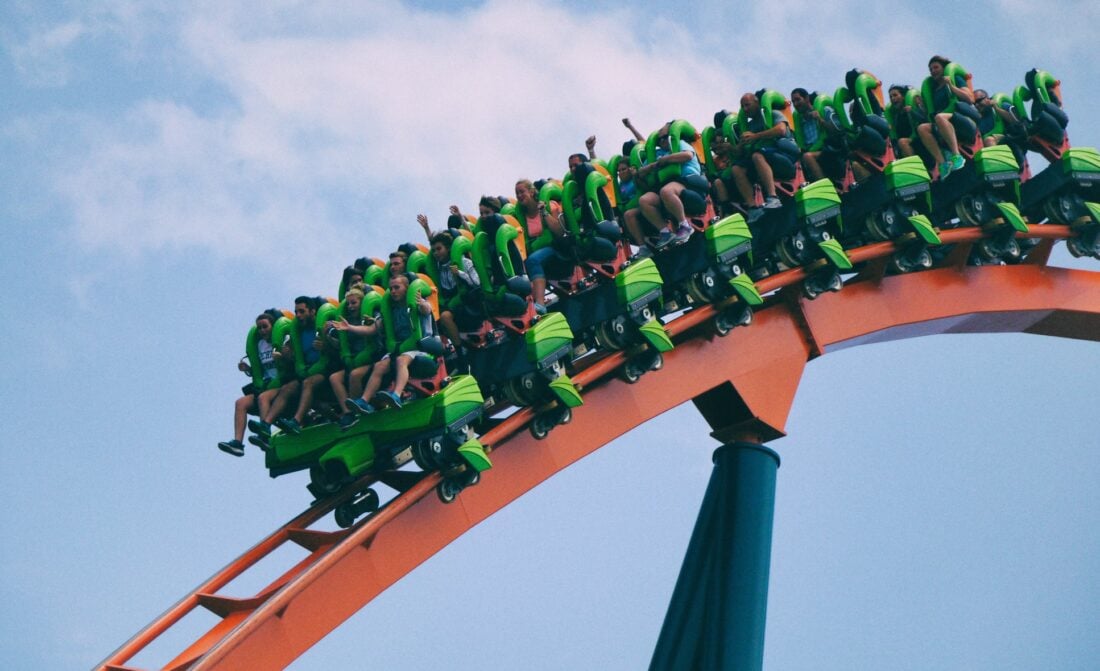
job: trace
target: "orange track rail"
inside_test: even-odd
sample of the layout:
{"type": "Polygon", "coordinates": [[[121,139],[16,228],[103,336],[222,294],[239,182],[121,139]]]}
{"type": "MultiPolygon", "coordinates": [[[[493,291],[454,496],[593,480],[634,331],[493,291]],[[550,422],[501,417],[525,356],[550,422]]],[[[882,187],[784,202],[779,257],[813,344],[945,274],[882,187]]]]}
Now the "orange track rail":
{"type": "MultiPolygon", "coordinates": [[[[758,281],[762,293],[780,289],[757,314],[753,325],[717,339],[706,326],[717,310],[711,305],[688,312],[667,325],[678,346],[665,355],[665,367],[630,386],[612,376],[626,359],[622,352],[607,356],[573,376],[586,400],[570,424],[555,428],[551,440],[540,442],[521,432],[534,413],[529,409],[520,410],[481,438],[493,448],[494,469],[476,486],[463,491],[455,502],[446,506],[431,494],[441,477],[431,473],[379,511],[348,530],[329,532],[307,529],[353,493],[349,492],[306,510],[209,579],[102,662],[98,669],[127,671],[130,658],[200,605],[223,619],[164,667],[168,669],[277,669],[287,665],[376,596],[469,529],[549,477],[636,426],[692,398],[707,416],[701,396],[729,387],[735,390],[762,435],[781,435],[805,363],[830,349],[936,333],[973,332],[1023,332],[1100,341],[1100,273],[1045,267],[1052,241],[1070,235],[1066,226],[1033,226],[1026,236],[1045,239],[1022,265],[1005,267],[953,266],[902,276],[882,276],[883,259],[895,249],[892,243],[877,243],[850,252],[853,262],[868,262],[863,272],[840,292],[806,302],[792,290],[807,274],[800,268],[758,281]],[[234,598],[218,595],[219,590],[289,540],[312,553],[254,597],[234,598]]],[[[969,244],[982,236],[976,228],[944,231],[943,242],[960,244],[953,258],[964,260],[969,244]]],[[[364,477],[358,489],[373,482],[364,477]]]]}

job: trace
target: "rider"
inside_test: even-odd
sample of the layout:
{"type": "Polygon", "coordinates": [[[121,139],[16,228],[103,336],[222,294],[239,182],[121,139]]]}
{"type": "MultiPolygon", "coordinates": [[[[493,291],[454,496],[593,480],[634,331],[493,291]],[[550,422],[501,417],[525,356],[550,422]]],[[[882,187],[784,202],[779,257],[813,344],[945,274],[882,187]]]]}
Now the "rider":
{"type": "Polygon", "coordinates": [[[679,176],[661,185],[658,191],[650,191],[640,196],[639,205],[642,216],[656,229],[661,231],[655,246],[658,250],[674,242],[684,242],[690,237],[694,230],[686,215],[683,202],[680,197],[681,193],[688,188],[687,182],[693,177],[701,177],[701,166],[694,149],[689,143],[680,138],[676,148],[670,147],[670,132],[671,122],[663,125],[658,132],[657,139],[656,160],[643,166],[638,171],[638,175],[643,176],[669,165],[679,164],[680,168],[679,176]],[[662,206],[671,218],[669,226],[665,229],[665,218],[661,211],[662,206]]]}
{"type": "Polygon", "coordinates": [[[798,121],[800,146],[803,166],[812,182],[828,177],[838,179],[843,177],[844,169],[843,140],[836,137],[836,132],[830,132],[832,127],[825,123],[820,114],[815,108],[809,92],[803,87],[792,89],[790,100],[798,121]]]}
{"type": "MultiPolygon", "coordinates": [[[[365,295],[365,285],[355,284],[346,293],[342,312],[339,319],[326,322],[325,330],[332,329],[341,334],[341,341],[346,340],[347,348],[347,357],[341,369],[332,373],[328,378],[339,408],[345,408],[349,396],[356,397],[362,394],[364,381],[374,363],[374,355],[365,352],[371,345],[371,339],[375,338],[378,330],[378,314],[361,314],[365,295]]],[[[339,423],[342,428],[349,427],[354,423],[354,415],[346,411],[339,419],[339,423]]]]}
{"type": "Polygon", "coordinates": [[[461,347],[459,322],[463,322],[462,328],[476,329],[482,320],[467,305],[466,300],[469,290],[480,288],[480,279],[477,274],[472,260],[465,256],[461,256],[461,266],[453,261],[451,254],[455,238],[449,230],[436,233],[430,231],[427,215],[418,214],[417,219],[429,240],[432,259],[435,265],[438,282],[440,314],[439,322],[444,332],[457,349],[461,347]]]}
{"type": "MultiPolygon", "coordinates": [[[[523,229],[527,243],[527,257],[525,261],[525,267],[531,283],[532,297],[536,305],[545,307],[545,295],[547,283],[547,264],[553,264],[562,259],[555,251],[553,244],[554,240],[563,238],[565,234],[560,221],[562,212],[560,204],[556,201],[551,200],[549,206],[539,198],[539,193],[530,179],[521,179],[515,183],[516,215],[523,229]]],[[[589,152],[594,155],[595,136],[589,138],[589,152]]]]}
{"type": "MultiPolygon", "coordinates": [[[[401,407],[401,394],[409,380],[409,364],[422,353],[416,350],[407,351],[387,353],[375,364],[362,396],[356,399],[349,398],[345,404],[350,411],[361,413],[371,413],[375,410],[369,401],[380,390],[385,377],[396,358],[396,369],[394,377],[394,391],[379,392],[388,397],[389,402],[395,407],[401,407]]],[[[417,296],[415,314],[408,308],[406,299],[409,286],[408,278],[404,275],[394,275],[389,282],[389,290],[384,299],[389,302],[393,333],[395,342],[401,343],[409,338],[413,332],[412,319],[421,319],[422,332],[432,332],[431,325],[432,313],[431,304],[422,296],[417,296]]]]}
{"type": "Polygon", "coordinates": [[[964,103],[973,103],[973,98],[964,76],[946,77],[945,71],[952,61],[942,56],[936,55],[929,60],[928,67],[932,84],[932,100],[923,100],[933,120],[920,124],[916,129],[923,144],[939,167],[941,179],[947,177],[951,171],[961,169],[965,164],[965,158],[960,154],[958,140],[953,118],[958,112],[946,112],[953,96],[964,103]],[[945,154],[939,143],[940,138],[947,145],[947,154],[945,154]]]}
{"type": "Polygon", "coordinates": [[[234,423],[234,439],[218,443],[219,449],[234,456],[243,456],[244,452],[243,440],[248,414],[262,415],[267,412],[280,387],[276,352],[272,339],[274,317],[266,311],[255,318],[255,331],[260,371],[254,371],[244,360],[238,364],[239,369],[247,374],[252,374],[254,382],[245,388],[245,394],[235,402],[234,423]]]}
{"type": "Polygon", "coordinates": [[[776,152],[775,141],[789,136],[790,130],[783,115],[771,109],[764,109],[755,93],[748,92],[741,97],[740,104],[747,120],[747,129],[740,134],[738,146],[742,154],[734,163],[731,169],[736,186],[748,215],[750,223],[764,215],[763,209],[776,209],[783,206],[777,196],[773,170],[767,159],[768,154],[776,152]],[[751,179],[754,175],[758,179],[765,193],[763,208],[753,207],[753,187],[751,179]]]}

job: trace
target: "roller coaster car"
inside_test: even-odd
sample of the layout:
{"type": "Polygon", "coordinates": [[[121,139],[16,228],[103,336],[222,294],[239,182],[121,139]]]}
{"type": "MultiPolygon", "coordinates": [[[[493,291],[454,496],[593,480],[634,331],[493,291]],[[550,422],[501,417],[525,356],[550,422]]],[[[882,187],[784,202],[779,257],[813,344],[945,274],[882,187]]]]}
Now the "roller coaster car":
{"type": "MultiPolygon", "coordinates": [[[[775,193],[785,204],[794,198],[799,189],[806,181],[802,173],[801,150],[793,138],[781,138],[774,142],[775,151],[765,155],[775,180],[775,193]]],[[[791,104],[780,92],[768,89],[757,92],[761,110],[779,110],[787,117],[788,128],[794,128],[794,121],[791,115],[791,104]]],[[[749,130],[748,114],[743,110],[738,110],[735,123],[730,124],[730,130],[738,139],[740,134],[749,130]]],[[[753,205],[758,207],[763,205],[763,194],[758,183],[753,188],[753,205]]],[[[764,210],[761,221],[780,218],[774,210],[764,210]]],[[[770,114],[763,114],[763,129],[771,128],[772,119],[770,114]]],[[[773,226],[773,220],[767,226],[773,226]]]]}
{"type": "Polygon", "coordinates": [[[805,266],[808,274],[803,286],[803,293],[812,300],[825,291],[837,291],[843,286],[839,272],[852,270],[852,265],[839,240],[844,228],[841,216],[841,201],[832,182],[826,178],[806,185],[795,193],[796,214],[799,226],[793,233],[780,239],[776,247],[776,252],[780,260],[789,267],[805,266]],[[820,260],[816,267],[810,266],[811,262],[820,260]]]}
{"type": "Polygon", "coordinates": [[[587,290],[602,280],[616,277],[629,258],[629,250],[623,239],[622,228],[613,220],[614,194],[612,181],[605,166],[590,163],[581,165],[575,175],[572,171],[564,177],[560,189],[555,189],[556,185],[551,185],[550,198],[560,199],[567,236],[552,242],[559,260],[570,264],[570,272],[548,277],[548,282],[559,296],[571,295],[587,290]]]}
{"type": "Polygon", "coordinates": [[[1004,144],[980,149],[962,170],[952,172],[949,178],[933,184],[933,221],[945,225],[957,215],[960,225],[979,227],[992,234],[975,244],[975,254],[971,260],[976,263],[992,263],[1017,260],[1022,252],[1014,234],[1027,231],[1027,225],[1019,208],[1021,174],[1019,165],[1011,148],[1004,144]]]}
{"type": "Polygon", "coordinates": [[[1045,218],[1054,223],[1070,226],[1075,236],[1066,241],[1067,247],[1074,256],[1092,256],[1100,259],[1100,153],[1094,148],[1070,148],[1063,151],[1062,158],[1022,185],[1021,208],[1031,220],[1038,221],[1045,218]]]}
{"type": "Polygon", "coordinates": [[[473,348],[490,346],[503,341],[508,334],[523,334],[530,328],[537,315],[531,297],[531,284],[515,265],[523,259],[519,246],[523,234],[518,223],[512,216],[493,215],[481,219],[469,251],[481,284],[479,299],[486,318],[479,330],[465,331],[460,335],[473,348]]]}
{"type": "Polygon", "coordinates": [[[690,304],[717,303],[735,295],[738,302],[726,308],[716,317],[715,327],[718,334],[724,335],[735,326],[748,325],[752,320],[752,308],[762,304],[763,300],[749,273],[754,263],[752,233],[742,214],[736,214],[709,222],[700,235],[694,235],[684,244],[655,256],[653,260],[664,280],[665,296],[668,306],[690,304]]]}
{"type": "MultiPolygon", "coordinates": [[[[948,89],[946,106],[938,109],[933,108],[935,99],[935,80],[930,76],[924,79],[921,88],[921,95],[924,102],[931,110],[929,120],[934,124],[933,117],[938,114],[945,113],[951,114],[951,123],[955,132],[959,153],[969,161],[974,158],[983,145],[981,135],[978,131],[980,119],[980,114],[972,104],[961,100],[948,89]]],[[[958,63],[951,62],[944,69],[944,78],[972,91],[971,74],[958,63]]],[[[940,180],[939,165],[933,167],[933,178],[940,180]]],[[[922,146],[918,144],[918,151],[924,151],[922,146]]]]}
{"type": "Polygon", "coordinates": [[[1062,107],[1062,100],[1059,81],[1049,72],[1033,69],[1025,74],[1025,84],[1017,87],[1013,93],[1013,103],[1017,114],[1024,124],[1027,148],[1042,154],[1050,163],[1055,163],[1061,159],[1064,151],[1070,147],[1069,139],[1066,130],[1068,123],[1068,117],[1062,107]]]}
{"type": "Polygon", "coordinates": [[[913,156],[894,160],[886,164],[881,174],[873,174],[856,189],[842,195],[842,214],[845,221],[864,223],[861,231],[857,227],[852,235],[859,240],[845,245],[893,240],[898,248],[889,261],[888,271],[900,273],[929,268],[933,264],[929,247],[942,244],[939,235],[928,216],[931,211],[931,179],[920,157],[913,156]]]}
{"type": "MultiPolygon", "coordinates": [[[[672,181],[680,181],[685,187],[679,195],[686,216],[696,232],[703,231],[707,223],[715,218],[715,211],[709,193],[710,185],[708,179],[701,174],[682,177],[682,164],[668,164],[661,168],[643,185],[647,191],[658,191],[665,185],[672,181]]],[[[670,147],[680,147],[682,143],[690,145],[696,156],[701,172],[710,170],[707,164],[708,146],[703,137],[688,121],[680,119],[672,122],[668,129],[670,153],[678,153],[670,147]]],[[[646,140],[643,152],[647,163],[655,163],[658,159],[659,131],[653,131],[646,140]]],[[[667,224],[673,226],[679,224],[665,210],[662,204],[659,209],[667,224]]]]}
{"type": "Polygon", "coordinates": [[[564,315],[574,334],[574,354],[577,358],[593,348],[628,351],[629,359],[622,372],[624,378],[634,383],[645,371],[658,369],[663,365],[662,353],[671,350],[673,345],[659,318],[663,304],[663,279],[653,259],[646,258],[628,263],[612,282],[601,282],[590,290],[554,304],[550,309],[564,315]]]}
{"type": "MultiPolygon", "coordinates": [[[[395,469],[412,459],[425,471],[440,470],[446,478],[440,487],[440,498],[452,499],[462,487],[476,483],[481,472],[491,467],[491,463],[471,427],[480,417],[483,409],[483,399],[476,380],[467,374],[445,380],[436,393],[407,402],[400,408],[377,412],[364,416],[345,434],[333,422],[304,428],[299,436],[282,433],[273,434],[265,462],[272,477],[309,468],[311,483],[307,486],[314,497],[321,498],[333,494],[353,480],[370,471],[381,472],[395,469]]],[[[337,511],[337,522],[348,527],[357,515],[370,510],[369,501],[378,502],[377,494],[368,489],[358,494],[355,501],[337,511]]]]}

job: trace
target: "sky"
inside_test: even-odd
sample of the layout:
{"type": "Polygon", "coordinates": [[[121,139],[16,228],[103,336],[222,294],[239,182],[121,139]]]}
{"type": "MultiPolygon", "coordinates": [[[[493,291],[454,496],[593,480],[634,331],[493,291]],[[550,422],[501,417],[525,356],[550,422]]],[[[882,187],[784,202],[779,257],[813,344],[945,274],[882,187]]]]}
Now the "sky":
{"type": "MultiPolygon", "coordinates": [[[[270,480],[255,449],[234,460],[215,448],[231,435],[232,404],[245,380],[235,369],[252,316],[301,294],[334,294],[344,264],[418,238],[417,212],[440,224],[451,202],[472,212],[480,195],[507,193],[518,178],[557,176],[591,133],[606,156],[628,137],[619,120],[628,115],[644,133],[677,116],[704,126],[718,108],[735,108],[741,93],[763,87],[834,90],[852,66],[871,70],[886,83],[919,83],[929,56],[940,52],[970,68],[976,87],[1008,92],[1036,65],[1061,78],[1075,146],[1100,146],[1100,67],[1091,56],[1100,5],[1090,2],[865,3],[854,0],[691,4],[668,16],[667,5],[593,2],[313,2],[148,4],[130,1],[36,3],[11,0],[0,5],[0,271],[3,312],[20,317],[0,355],[3,436],[0,667],[27,669],[90,668],[198,584],[309,504],[302,474],[270,480]]],[[[1092,669],[1100,655],[1100,462],[1095,395],[1100,356],[1095,343],[1016,335],[954,335],[859,347],[827,355],[809,364],[783,438],[770,444],[780,455],[765,663],[771,669],[1092,669]]],[[[714,441],[690,403],[638,428],[527,494],[419,567],[298,660],[291,668],[634,669],[648,664],[710,471],[714,441]]],[[[1100,271],[1096,261],[1074,260],[1059,244],[1051,264],[1100,271]]],[[[136,663],[165,662],[183,646],[167,640],[136,663]]],[[[242,582],[224,593],[245,596],[261,585],[242,582]]]]}

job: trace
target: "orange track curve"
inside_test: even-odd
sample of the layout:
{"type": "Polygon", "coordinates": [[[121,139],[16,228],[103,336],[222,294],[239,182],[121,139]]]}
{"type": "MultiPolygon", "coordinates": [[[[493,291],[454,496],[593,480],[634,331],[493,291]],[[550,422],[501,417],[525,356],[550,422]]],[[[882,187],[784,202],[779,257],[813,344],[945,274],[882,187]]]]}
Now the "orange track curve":
{"type": "MultiPolygon", "coordinates": [[[[855,261],[870,261],[867,270],[838,293],[808,301],[783,288],[748,328],[736,329],[726,338],[714,338],[704,326],[715,313],[710,305],[688,313],[668,324],[678,346],[665,355],[665,367],[631,386],[610,376],[625,360],[621,353],[607,357],[573,376],[584,389],[585,404],[569,424],[555,428],[550,440],[540,442],[520,432],[533,413],[523,409],[482,437],[493,449],[494,468],[478,486],[467,489],[449,506],[430,495],[440,476],[431,474],[352,529],[340,532],[314,532],[306,528],[331,510],[339,498],[311,508],[269,536],[179,602],[100,665],[100,669],[127,670],[126,662],[193,608],[203,605],[224,619],[163,668],[240,669],[283,668],[396,581],[478,523],[562,469],[642,423],[686,401],[694,400],[721,439],[726,428],[714,420],[732,400],[748,420],[732,430],[746,430],[765,439],[781,435],[805,362],[827,351],[865,343],[939,333],[976,332],[1024,332],[1100,341],[1100,273],[1044,266],[1051,241],[1069,235],[1065,226],[1033,227],[1027,236],[1047,239],[1023,265],[1003,267],[954,266],[908,275],[882,277],[874,262],[894,250],[890,242],[871,245],[851,252],[855,261]],[[257,595],[241,599],[218,596],[215,592],[288,540],[310,549],[311,554],[257,595]]],[[[758,282],[764,292],[793,285],[806,275],[800,268],[758,282]]],[[[945,231],[944,240],[965,246],[982,235],[975,228],[945,231]]]]}

